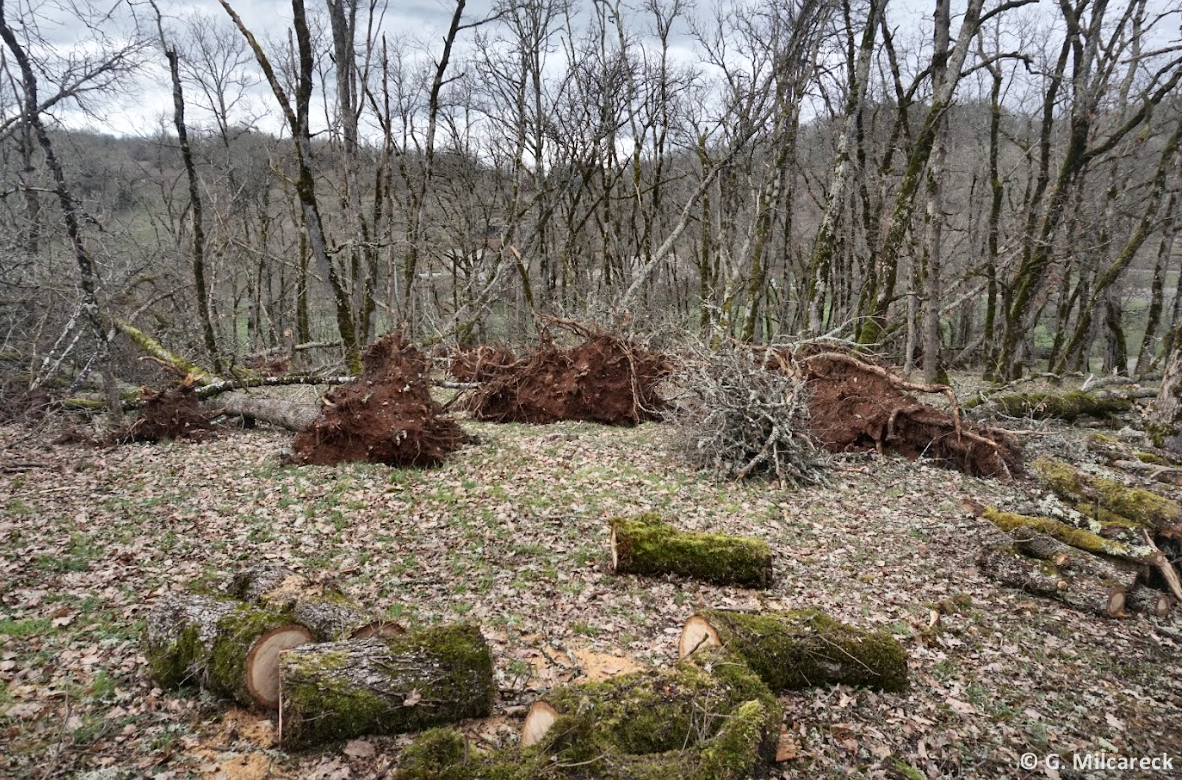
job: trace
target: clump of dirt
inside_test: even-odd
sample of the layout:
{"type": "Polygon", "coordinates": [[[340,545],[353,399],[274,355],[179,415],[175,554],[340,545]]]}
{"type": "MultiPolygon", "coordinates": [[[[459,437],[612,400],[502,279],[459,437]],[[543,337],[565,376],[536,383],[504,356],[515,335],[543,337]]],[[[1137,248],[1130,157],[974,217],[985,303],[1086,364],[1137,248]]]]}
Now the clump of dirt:
{"type": "Polygon", "coordinates": [[[517,362],[517,356],[507,346],[496,344],[484,344],[468,350],[456,349],[450,355],[449,373],[458,381],[467,383],[484,382],[504,373],[505,369],[517,362]]]}
{"type": "Polygon", "coordinates": [[[297,435],[293,443],[294,462],[306,464],[330,465],[348,461],[364,461],[395,466],[430,466],[440,464],[447,454],[459,448],[465,440],[464,432],[453,419],[442,414],[442,408],[430,396],[429,365],[424,354],[396,333],[386,335],[368,347],[363,356],[363,373],[356,383],[336,387],[324,396],[324,409],[316,420],[297,435]]]}
{"type": "Polygon", "coordinates": [[[495,422],[518,422],[546,424],[562,421],[584,421],[627,427],[658,419],[667,405],[657,392],[657,385],[672,368],[663,356],[607,334],[594,334],[575,347],[563,350],[549,343],[503,370],[468,399],[466,407],[474,418],[495,422]]]}
{"type": "Polygon", "coordinates": [[[899,453],[911,459],[923,457],[973,476],[1000,477],[1017,475],[1021,469],[1020,450],[1001,430],[957,421],[952,415],[917,400],[906,388],[936,392],[936,388],[910,385],[882,368],[845,354],[814,352],[797,355],[795,361],[808,383],[810,402],[809,427],[814,436],[831,452],[879,451],[899,453]]]}
{"type": "Polygon", "coordinates": [[[214,429],[211,417],[201,409],[199,400],[192,385],[183,383],[163,390],[146,389],[140,393],[142,405],[135,420],[129,424],[117,438],[119,441],[156,442],[181,438],[202,441],[212,437],[214,429]]]}

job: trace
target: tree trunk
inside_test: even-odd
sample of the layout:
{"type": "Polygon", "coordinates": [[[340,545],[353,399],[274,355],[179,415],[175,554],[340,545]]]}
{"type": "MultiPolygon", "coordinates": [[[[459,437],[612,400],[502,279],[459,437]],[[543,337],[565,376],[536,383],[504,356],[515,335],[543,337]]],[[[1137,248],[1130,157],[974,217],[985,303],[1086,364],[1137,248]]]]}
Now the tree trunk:
{"type": "Polygon", "coordinates": [[[1182,506],[1172,500],[1140,488],[1128,487],[1114,481],[1088,475],[1065,463],[1043,457],[1032,463],[1031,470],[1038,480],[1065,501],[1077,505],[1090,505],[1106,510],[1130,521],[1136,526],[1168,538],[1182,538],[1182,506]]]}
{"type": "Polygon", "coordinates": [[[798,690],[825,684],[842,684],[894,691],[904,691],[908,684],[906,652],[895,640],[885,633],[863,631],[838,622],[815,610],[758,614],[705,609],[687,620],[679,637],[679,657],[684,658],[701,648],[721,645],[745,660],[756,674],[774,691],[798,690]]]}
{"type": "Polygon", "coordinates": [[[312,632],[303,626],[293,623],[289,616],[236,601],[186,593],[168,596],[154,608],[147,620],[146,653],[152,678],[165,689],[190,682],[248,705],[255,703],[264,708],[273,709],[279,704],[278,658],[284,650],[313,641],[312,632]]]}
{"type": "Polygon", "coordinates": [[[242,392],[230,392],[221,396],[218,401],[225,412],[242,417],[248,420],[258,420],[288,430],[298,432],[311,425],[320,414],[319,405],[253,395],[242,392]]]}
{"type": "Polygon", "coordinates": [[[1080,610],[1111,618],[1124,617],[1128,587],[1118,582],[1087,575],[1064,577],[1057,568],[1047,562],[1030,559],[1008,546],[986,546],[979,552],[977,565],[982,574],[1003,584],[1029,593],[1054,599],[1080,610]]]}
{"type": "Polygon", "coordinates": [[[762,589],[770,587],[773,580],[772,553],[768,544],[761,540],[704,533],[679,531],[648,514],[635,519],[616,518],[612,521],[610,539],[613,572],[617,574],[635,574],[649,576],[672,574],[724,585],[730,584],[762,589]]]}
{"type": "Polygon", "coordinates": [[[490,651],[476,626],[457,624],[411,632],[400,636],[310,645],[289,651],[280,658],[281,701],[281,743],[288,748],[303,748],[367,734],[386,735],[417,731],[447,723],[490,715],[496,693],[490,651]]]}
{"type": "Polygon", "coordinates": [[[1175,600],[1168,594],[1150,588],[1140,587],[1129,593],[1126,602],[1127,609],[1131,612],[1161,618],[1168,617],[1175,600]]]}

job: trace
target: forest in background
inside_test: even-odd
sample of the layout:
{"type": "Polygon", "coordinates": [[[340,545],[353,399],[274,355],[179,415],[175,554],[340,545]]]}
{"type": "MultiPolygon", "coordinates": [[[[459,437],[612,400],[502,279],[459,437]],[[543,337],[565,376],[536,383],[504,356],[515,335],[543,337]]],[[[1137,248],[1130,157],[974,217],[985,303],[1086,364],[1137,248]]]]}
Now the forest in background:
{"type": "Polygon", "coordinates": [[[381,25],[384,3],[293,1],[281,25],[251,31],[227,0],[188,17],[151,2],[114,14],[90,6],[86,37],[65,48],[44,38],[52,5],[5,2],[0,20],[5,78],[0,86],[0,330],[4,371],[27,385],[81,388],[99,378],[134,381],[144,335],[218,373],[254,354],[288,355],[312,344],[321,368],[357,369],[362,345],[399,326],[422,343],[522,342],[537,337],[538,315],[550,314],[670,337],[687,333],[758,343],[831,332],[867,345],[932,381],[954,366],[1009,380],[1027,371],[1145,373],[1169,353],[1182,320],[1176,230],[1182,174],[1182,49],[1178,11],[1158,2],[934,0],[921,17],[888,0],[782,0],[697,6],[680,0],[508,0],[479,15],[455,0],[444,35],[425,44],[381,25]],[[171,111],[137,137],[115,138],[62,126],[64,110],[94,110],[147,75],[161,79],[174,97],[171,111]]]}

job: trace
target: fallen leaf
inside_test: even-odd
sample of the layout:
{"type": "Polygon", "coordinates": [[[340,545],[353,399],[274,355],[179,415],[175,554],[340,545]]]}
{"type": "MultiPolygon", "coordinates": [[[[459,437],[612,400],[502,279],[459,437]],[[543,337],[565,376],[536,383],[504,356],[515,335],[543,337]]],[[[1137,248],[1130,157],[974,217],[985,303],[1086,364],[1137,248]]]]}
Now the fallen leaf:
{"type": "Polygon", "coordinates": [[[364,740],[352,740],[347,743],[343,751],[345,755],[355,758],[369,758],[374,756],[376,751],[372,743],[364,740]]]}
{"type": "Polygon", "coordinates": [[[415,706],[422,698],[421,692],[417,689],[413,689],[406,697],[403,702],[403,706],[408,706],[406,707],[415,706]]]}
{"type": "Polygon", "coordinates": [[[776,747],[775,762],[781,763],[796,759],[800,756],[799,746],[788,731],[782,724],[776,747]]]}

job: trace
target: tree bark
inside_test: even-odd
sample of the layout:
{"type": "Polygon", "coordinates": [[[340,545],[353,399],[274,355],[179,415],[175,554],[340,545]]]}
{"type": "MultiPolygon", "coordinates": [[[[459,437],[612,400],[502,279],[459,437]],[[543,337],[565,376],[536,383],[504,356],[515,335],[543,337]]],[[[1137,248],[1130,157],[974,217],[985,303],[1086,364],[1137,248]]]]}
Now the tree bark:
{"type": "Polygon", "coordinates": [[[386,735],[403,733],[490,715],[496,693],[490,649],[474,625],[452,625],[416,631],[400,636],[309,645],[286,652],[280,660],[281,696],[281,742],[285,747],[299,749],[367,734],[386,735]]]}

